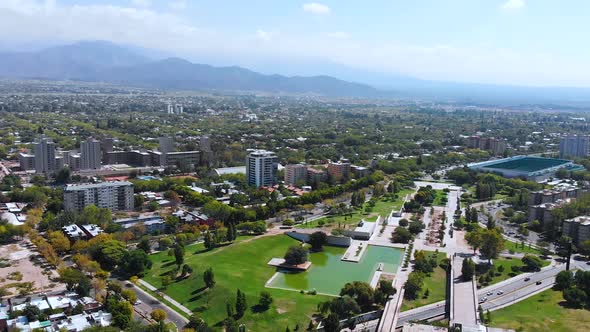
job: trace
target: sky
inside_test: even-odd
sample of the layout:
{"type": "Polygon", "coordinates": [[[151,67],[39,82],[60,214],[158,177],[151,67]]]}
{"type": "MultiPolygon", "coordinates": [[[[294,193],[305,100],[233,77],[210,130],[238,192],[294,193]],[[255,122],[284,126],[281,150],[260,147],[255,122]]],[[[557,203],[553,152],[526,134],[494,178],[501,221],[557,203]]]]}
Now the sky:
{"type": "Polygon", "coordinates": [[[329,0],[308,1],[282,0],[26,0],[0,0],[0,42],[1,46],[43,45],[84,40],[104,40],[156,50],[162,53],[217,65],[240,65],[265,72],[279,72],[285,74],[322,74],[322,67],[348,68],[356,71],[443,81],[542,86],[590,86],[590,45],[588,41],[590,4],[588,0],[329,0]]]}

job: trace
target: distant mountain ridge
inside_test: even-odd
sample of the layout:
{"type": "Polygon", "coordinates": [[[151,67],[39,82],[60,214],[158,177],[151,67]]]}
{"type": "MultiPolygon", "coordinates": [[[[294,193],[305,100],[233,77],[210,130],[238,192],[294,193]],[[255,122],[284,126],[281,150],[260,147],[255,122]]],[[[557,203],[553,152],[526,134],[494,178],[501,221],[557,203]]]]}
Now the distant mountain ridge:
{"type": "Polygon", "coordinates": [[[202,64],[195,64],[181,58],[169,58],[162,60],[153,60],[137,54],[130,50],[112,43],[100,41],[93,41],[49,48],[36,52],[0,53],[0,76],[8,78],[38,78],[42,79],[96,81],[123,84],[132,86],[182,90],[223,90],[300,94],[313,94],[330,96],[377,97],[384,93],[368,85],[344,81],[330,76],[319,76],[305,77],[299,76],[265,75],[240,67],[218,67],[202,64]]]}

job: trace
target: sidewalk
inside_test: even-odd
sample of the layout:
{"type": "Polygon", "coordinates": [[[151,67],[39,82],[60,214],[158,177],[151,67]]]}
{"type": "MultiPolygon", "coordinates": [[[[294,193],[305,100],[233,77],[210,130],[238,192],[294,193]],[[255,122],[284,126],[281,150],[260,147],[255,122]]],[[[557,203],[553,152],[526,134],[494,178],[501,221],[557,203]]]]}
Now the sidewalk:
{"type": "Polygon", "coordinates": [[[174,305],[177,308],[190,316],[194,313],[193,312],[169,296],[158,291],[158,289],[153,286],[145,281],[141,279],[137,280],[141,285],[145,287],[151,291],[156,293],[167,301],[174,305]]]}

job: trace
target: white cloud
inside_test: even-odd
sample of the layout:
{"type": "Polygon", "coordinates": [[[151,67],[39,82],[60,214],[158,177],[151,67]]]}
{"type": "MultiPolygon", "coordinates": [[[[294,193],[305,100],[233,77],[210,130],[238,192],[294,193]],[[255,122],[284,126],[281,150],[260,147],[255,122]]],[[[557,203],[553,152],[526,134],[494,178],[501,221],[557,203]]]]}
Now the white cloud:
{"type": "Polygon", "coordinates": [[[172,1],[169,3],[169,7],[174,10],[178,10],[177,11],[186,9],[187,5],[187,4],[186,0],[174,0],[176,1],[172,1]]]}
{"type": "Polygon", "coordinates": [[[134,6],[139,7],[149,7],[151,4],[151,0],[131,0],[131,2],[134,6]]]}
{"type": "Polygon", "coordinates": [[[317,15],[326,15],[331,13],[331,8],[323,4],[317,3],[307,3],[303,5],[303,10],[310,13],[317,15]]]}
{"type": "Polygon", "coordinates": [[[330,38],[337,39],[348,39],[350,38],[350,34],[343,32],[338,31],[336,32],[332,32],[326,33],[326,36],[330,38]]]}
{"type": "Polygon", "coordinates": [[[275,34],[274,32],[267,31],[260,29],[258,29],[255,34],[256,39],[267,42],[271,40],[275,34]]]}
{"type": "Polygon", "coordinates": [[[509,0],[502,4],[501,8],[508,11],[516,11],[521,9],[526,5],[524,0],[509,0]]]}

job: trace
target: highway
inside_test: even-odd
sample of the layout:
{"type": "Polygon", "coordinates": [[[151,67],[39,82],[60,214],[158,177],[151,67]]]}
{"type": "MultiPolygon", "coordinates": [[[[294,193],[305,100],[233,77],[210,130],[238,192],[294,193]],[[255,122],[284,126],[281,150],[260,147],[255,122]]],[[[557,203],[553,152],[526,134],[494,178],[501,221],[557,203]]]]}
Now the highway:
{"type": "MultiPolygon", "coordinates": [[[[548,267],[537,273],[525,273],[505,281],[477,290],[478,299],[485,297],[489,298],[482,304],[482,309],[492,311],[517,302],[532,294],[548,288],[554,283],[556,275],[561,271],[565,270],[565,264],[548,267]],[[499,290],[503,291],[503,294],[498,295],[499,290]],[[531,279],[527,281],[524,281],[526,277],[531,279]],[[537,281],[541,281],[541,284],[537,285],[537,281]],[[487,296],[490,291],[493,295],[487,296]]],[[[441,301],[427,306],[406,311],[400,313],[397,325],[400,328],[404,323],[412,321],[418,321],[444,317],[446,313],[445,301],[441,301]]]]}

